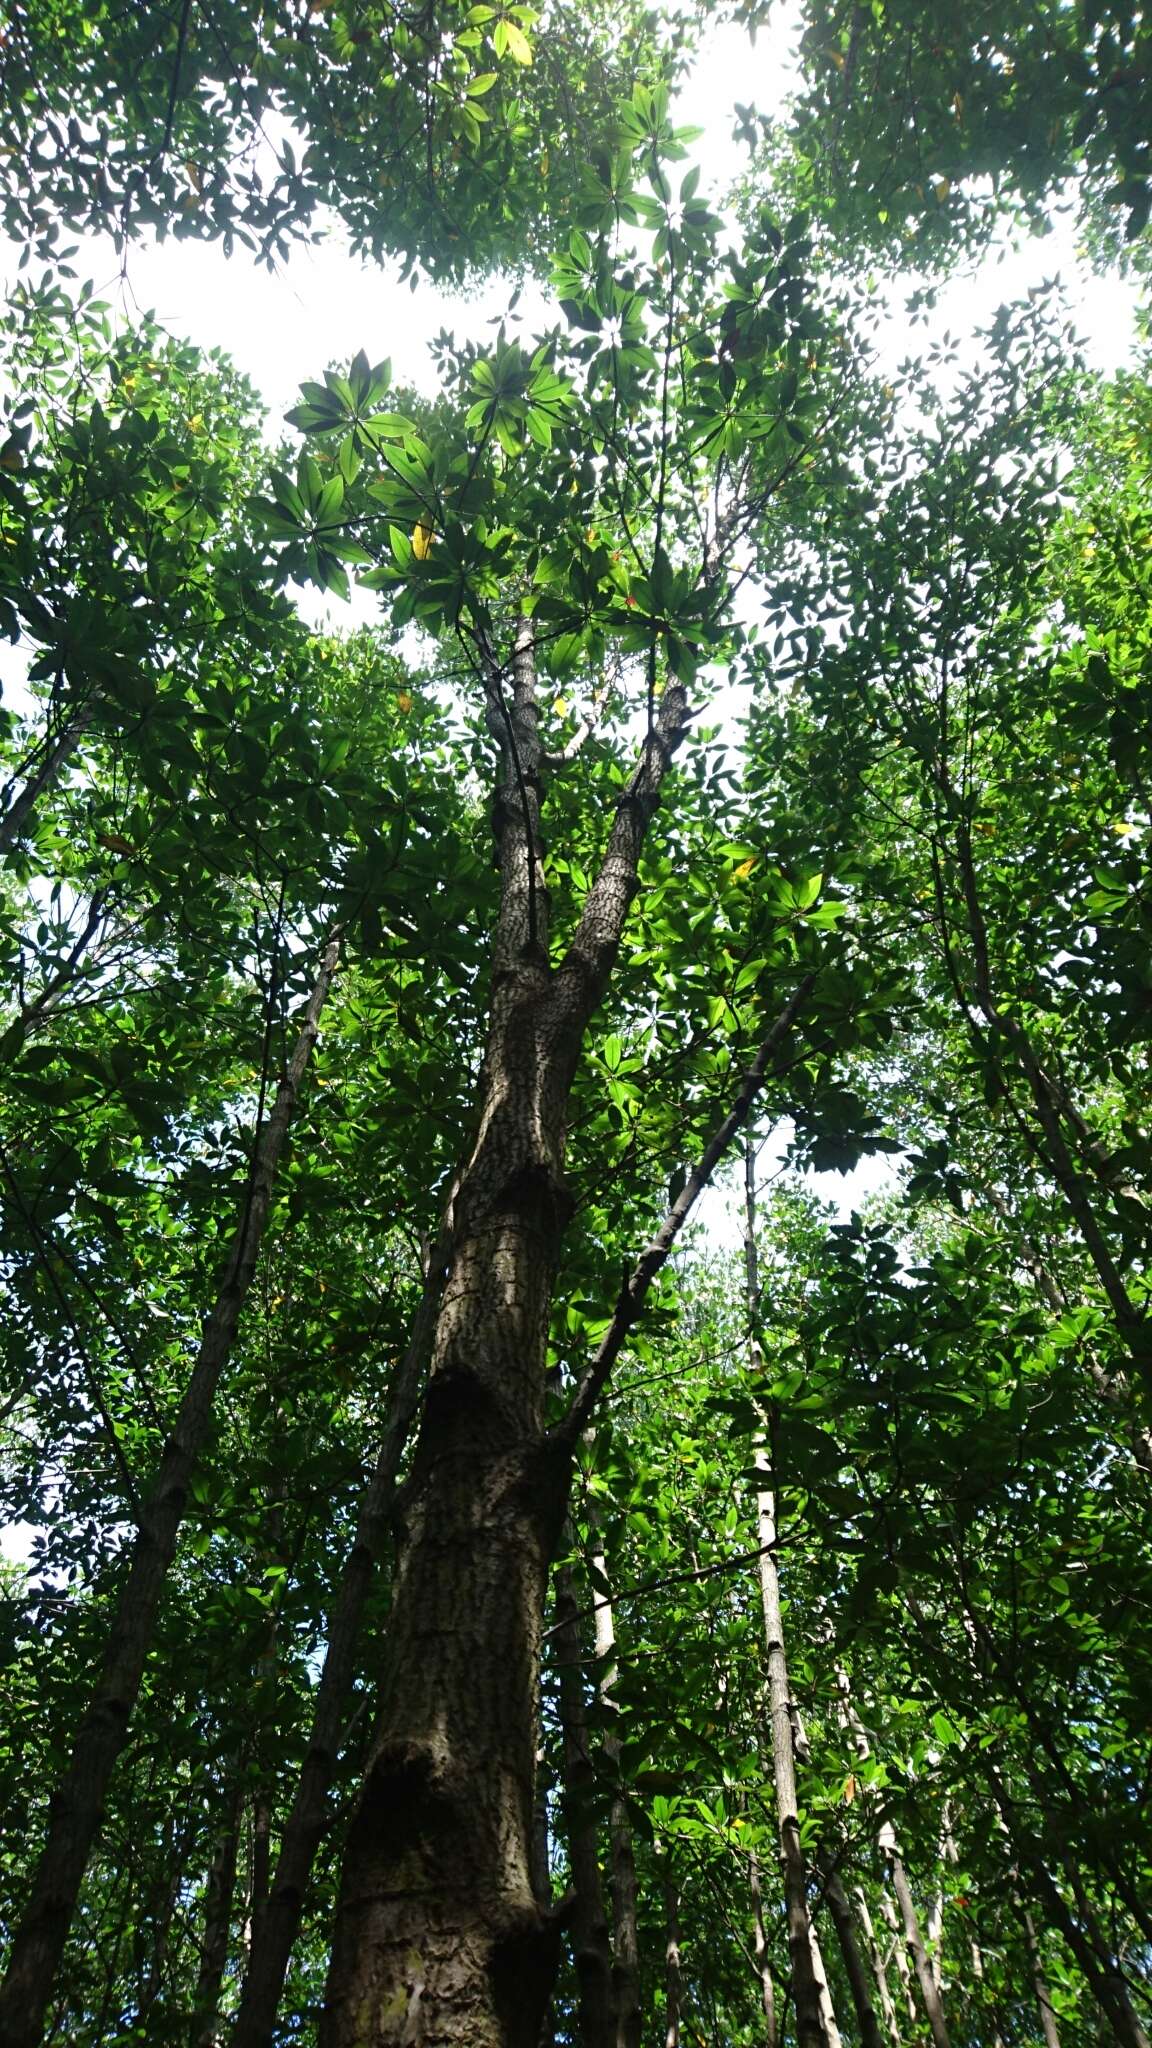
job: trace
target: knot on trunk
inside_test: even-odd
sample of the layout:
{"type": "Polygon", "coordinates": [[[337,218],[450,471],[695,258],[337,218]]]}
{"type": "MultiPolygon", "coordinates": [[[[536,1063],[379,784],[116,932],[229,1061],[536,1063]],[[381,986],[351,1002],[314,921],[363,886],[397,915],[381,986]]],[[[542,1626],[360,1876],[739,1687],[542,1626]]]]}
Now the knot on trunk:
{"type": "Polygon", "coordinates": [[[542,1162],[532,1162],[519,1167],[504,1182],[492,1204],[494,1211],[518,1214],[552,1238],[558,1239],[567,1227],[575,1207],[574,1198],[555,1172],[542,1162]]]}

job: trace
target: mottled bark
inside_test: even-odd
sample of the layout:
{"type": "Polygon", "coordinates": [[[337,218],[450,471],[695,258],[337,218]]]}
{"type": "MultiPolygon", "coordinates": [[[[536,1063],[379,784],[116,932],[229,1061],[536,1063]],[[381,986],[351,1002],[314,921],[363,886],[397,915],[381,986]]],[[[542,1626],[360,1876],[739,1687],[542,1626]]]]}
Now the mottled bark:
{"type": "Polygon", "coordinates": [[[542,1612],[550,1563],[566,1509],[572,1446],[544,1430],[546,1342],[554,1278],[569,1202],[563,1178],[567,1102],[586,1027],[606,988],[637,879],[639,852],[686,709],[682,690],[670,684],[618,807],[603,860],[563,963],[550,967],[547,894],[538,832],[541,764],[530,628],[520,625],[512,668],[512,700],[484,642],[490,726],[501,748],[495,814],[501,882],[485,1057],[477,1090],[477,1136],[455,1200],[447,1272],[411,1473],[397,1504],[397,1570],[381,1675],[379,1724],[344,1856],[332,1959],[320,2033],[321,2048],[433,2048],[536,2048],[554,1977],[560,1930],[533,1892],[531,1838],[542,1612]]]}
{"type": "MultiPolygon", "coordinates": [[[[776,1536],[775,1499],[767,1455],[761,1443],[754,1452],[755,1468],[763,1476],[756,1493],[758,1567],[764,1627],[771,1751],[797,2036],[801,2048],[829,2048],[821,1980],[814,1965],[813,1932],[807,1898],[807,1876],[800,1833],[794,1757],[792,1713],[783,1628],[781,1594],[775,1556],[776,1536]]],[[[759,1289],[755,1229],[755,1154],[750,1140],[745,1146],[745,1271],[750,1323],[759,1309],[759,1289]]],[[[759,1369],[759,1347],[753,1337],[753,1368],[759,1369]]]]}
{"type": "Polygon", "coordinates": [[[74,1913],[91,1850],[99,1831],[112,1771],[123,1748],[148,1657],[167,1575],[174,1556],[189,1488],[211,1425],[212,1402],[253,1280],[280,1158],[338,957],[336,942],[327,948],[293,1051],[268,1117],[257,1136],[241,1220],[157,1474],[142,1507],[122,1590],[115,1610],[94,1693],[79,1726],[70,1760],[53,1796],[45,1844],[16,1935],[0,1999],[0,2039],[6,2048],[33,2048],[42,2038],[43,2018],[74,1913]]]}
{"type": "Polygon", "coordinates": [[[233,2048],[266,2048],[272,2036],[291,1953],[305,1905],[314,1860],[329,1819],[329,1792],[339,1756],[341,1735],[354,1674],[360,1627],[395,1497],[400,1466],[424,1378],[441,1292],[449,1238],[445,1227],[432,1251],[426,1283],[409,1344],[389,1389],[387,1416],[377,1461],[358,1516],[356,1530],[329,1621],[325,1657],[316,1694],[311,1731],[291,1807],[284,1824],[275,1871],[251,1945],[240,2007],[232,2038],[233,2048]]]}
{"type": "Polygon", "coordinates": [[[595,1784],[583,1682],[583,1649],[576,1592],[571,1566],[566,1564],[557,1572],[554,1637],[564,1755],[563,1813],[574,1899],[568,1921],[578,1988],[578,2026],[582,2048],[612,2048],[615,2037],[612,1985],[612,1953],[600,1866],[594,1798],[595,1784]]]}
{"type": "Polygon", "coordinates": [[[872,1990],[867,1969],[857,1941],[851,1905],[833,1858],[825,1854],[819,1859],[826,1900],[835,1931],[851,1994],[862,2048],[884,2048],[884,2037],[872,2000],[872,1990]]]}

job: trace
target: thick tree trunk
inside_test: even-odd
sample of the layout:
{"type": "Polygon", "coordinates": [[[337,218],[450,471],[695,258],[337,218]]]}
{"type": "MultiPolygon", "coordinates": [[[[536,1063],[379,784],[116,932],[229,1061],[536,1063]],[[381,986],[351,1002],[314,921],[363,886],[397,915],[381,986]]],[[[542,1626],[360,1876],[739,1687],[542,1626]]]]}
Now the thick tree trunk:
{"type": "Polygon", "coordinates": [[[204,1901],[204,1926],[200,1966],[193,2004],[190,2048],[216,2048],[220,2040],[219,2005],[229,1947],[243,1801],[242,1784],[233,1793],[208,1874],[204,1901]]]}
{"type": "Polygon", "coordinates": [[[884,2048],[884,2037],[873,2005],[868,1973],[857,1940],[850,1901],[832,1858],[824,1854],[820,1860],[827,1902],[835,1930],[852,1998],[862,2048],[884,2048]]]}
{"type": "Polygon", "coordinates": [[[167,1574],[175,1552],[190,1483],[210,1427],[213,1398],[252,1282],[282,1150],[338,957],[336,942],[327,948],[288,1067],[269,1115],[257,1138],[242,1217],[216,1301],[206,1321],[200,1347],[150,1494],[142,1507],[126,1577],[114,1615],[95,1691],[81,1722],[70,1760],[52,1801],[46,1842],[17,1933],[0,1998],[0,2039],[6,2048],[33,2048],[42,2038],[43,2018],[74,1913],[91,1850],[100,1828],[111,1773],[123,1748],[148,1657],[167,1574]]]}
{"type": "Polygon", "coordinates": [[[566,959],[553,971],[549,962],[546,888],[538,832],[541,757],[530,627],[517,630],[511,710],[505,702],[503,675],[483,642],[491,727],[502,748],[495,817],[501,875],[488,1037],[477,1102],[477,1138],[454,1204],[451,1250],[412,1472],[398,1504],[398,1564],[381,1677],[379,1727],[344,1857],[331,1967],[320,2029],[321,2048],[432,2048],[536,2048],[554,1977],[560,1929],[533,1894],[531,1840],[541,1631],[550,1560],[566,1511],[572,1445],[544,1431],[546,1344],[554,1276],[569,1205],[563,1179],[566,1108],[585,1028],[606,987],[636,883],[640,848],[685,711],[683,692],[669,685],[618,813],[566,959]]]}
{"type": "Polygon", "coordinates": [[[564,1758],[563,1810],[574,1899],[569,1924],[578,1989],[578,2025],[582,2048],[613,2048],[615,2036],[612,1984],[612,1956],[600,1865],[594,1804],[595,1774],[591,1756],[583,1682],[583,1647],[572,1567],[564,1564],[557,1575],[555,1640],[564,1758]]]}
{"type": "Polygon", "coordinates": [[[281,1837],[279,1853],[265,1907],[253,1934],[239,2011],[232,2038],[233,2048],[266,2048],[271,2040],[291,1953],[305,1905],[314,1859],[329,1819],[329,1791],[338,1760],[346,1708],[352,1684],[361,1620],[394,1502],[400,1465],[426,1368],[441,1293],[448,1240],[443,1230],[431,1256],[423,1295],[408,1346],[389,1391],[389,1410],[376,1466],[366,1492],[328,1626],[325,1658],[317,1690],[308,1747],[281,1837]]]}
{"type": "MultiPolygon", "coordinates": [[[[801,2048],[829,2048],[824,2005],[828,1993],[814,1964],[813,1935],[807,1896],[807,1878],[799,1825],[791,1704],[784,1640],[779,1578],[775,1558],[776,1529],[774,1493],[769,1490],[770,1468],[763,1446],[756,1448],[755,1463],[764,1480],[756,1495],[758,1562],[768,1680],[770,1738],[797,2036],[801,2048]]],[[[755,1236],[755,1153],[750,1139],[745,1146],[745,1270],[750,1323],[759,1309],[759,1290],[755,1236]]],[[[754,1366],[759,1363],[759,1348],[753,1339],[754,1366]]]]}

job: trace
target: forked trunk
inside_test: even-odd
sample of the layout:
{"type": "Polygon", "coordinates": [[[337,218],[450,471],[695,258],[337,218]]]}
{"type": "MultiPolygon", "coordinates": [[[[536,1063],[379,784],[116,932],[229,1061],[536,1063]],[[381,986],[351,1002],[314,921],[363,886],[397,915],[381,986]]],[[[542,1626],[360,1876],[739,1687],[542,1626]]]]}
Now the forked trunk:
{"type": "Polygon", "coordinates": [[[556,1969],[560,1925],[538,1902],[532,1883],[532,1827],[541,1631],[550,1562],[566,1510],[572,1446],[544,1429],[546,1344],[553,1285],[568,1205],[562,1174],[568,1097],[587,1023],[605,990],[637,879],[638,857],[667,762],[684,720],[684,694],[669,686],[616,815],[603,862],[562,965],[550,966],[547,893],[539,839],[540,751],[531,629],[522,621],[511,666],[513,702],[505,700],[505,674],[480,634],[491,728],[502,749],[495,812],[501,880],[488,1039],[477,1099],[477,1136],[453,1205],[451,1246],[412,1470],[397,1506],[398,1564],[381,1674],[379,1725],[345,1851],[330,1973],[319,2037],[324,2048],[536,2048],[556,1969]]]}

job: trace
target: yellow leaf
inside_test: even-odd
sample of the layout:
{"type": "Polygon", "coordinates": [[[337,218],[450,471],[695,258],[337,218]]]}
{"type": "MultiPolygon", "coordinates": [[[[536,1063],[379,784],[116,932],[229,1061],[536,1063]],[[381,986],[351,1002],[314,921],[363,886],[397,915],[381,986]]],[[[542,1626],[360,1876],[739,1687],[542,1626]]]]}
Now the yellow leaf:
{"type": "Polygon", "coordinates": [[[413,529],[412,540],[413,552],[417,560],[425,560],[428,556],[434,536],[433,529],[425,520],[419,520],[413,529]]]}
{"type": "Polygon", "coordinates": [[[407,691],[401,691],[396,693],[396,704],[401,713],[406,715],[411,711],[413,702],[412,696],[407,691]]]}
{"type": "Polygon", "coordinates": [[[941,176],[933,180],[933,187],[936,198],[939,203],[943,203],[949,196],[951,189],[951,184],[949,178],[941,176]]]}
{"type": "Polygon", "coordinates": [[[203,416],[198,413],[190,417],[187,422],[190,433],[199,434],[204,431],[204,423],[203,416]]]}
{"type": "Polygon", "coordinates": [[[844,1781],[843,1791],[843,1795],[845,1803],[851,1803],[854,1799],[856,1791],[856,1780],[852,1774],[844,1781]]]}
{"type": "Polygon", "coordinates": [[[555,698],[553,705],[553,711],[557,716],[562,717],[566,715],[568,708],[567,700],[562,695],[555,698]]]}
{"type": "Polygon", "coordinates": [[[733,875],[733,880],[742,881],[750,875],[756,864],[756,857],[750,857],[737,866],[733,875]]]}
{"type": "Polygon", "coordinates": [[[508,51],[515,61],[524,66],[531,66],[533,59],[531,46],[521,27],[509,20],[505,20],[506,44],[508,51]]]}

